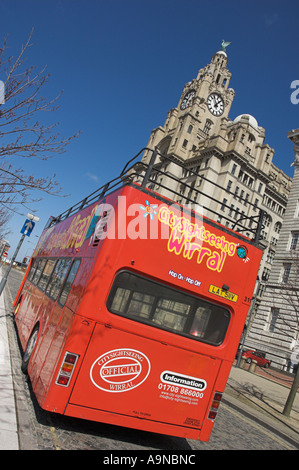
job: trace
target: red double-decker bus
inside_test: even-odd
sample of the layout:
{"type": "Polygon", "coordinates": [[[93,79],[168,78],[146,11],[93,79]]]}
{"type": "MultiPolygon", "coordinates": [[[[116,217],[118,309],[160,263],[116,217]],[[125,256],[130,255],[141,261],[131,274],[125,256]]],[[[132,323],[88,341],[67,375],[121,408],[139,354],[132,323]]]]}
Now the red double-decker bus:
{"type": "Polygon", "coordinates": [[[261,217],[246,222],[246,230],[256,222],[257,234],[252,239],[217,223],[169,197],[170,185],[178,182],[177,178],[163,172],[161,164],[163,157],[154,152],[149,164],[139,162],[114,180],[56,218],[51,218],[40,238],[14,304],[16,325],[23,350],[22,370],[29,375],[39,405],[45,410],[81,418],[160,433],[205,441],[209,439],[222,395],[233,363],[252,297],[262,252],[258,245],[258,233],[261,226],[261,217]],[[157,173],[162,175],[157,184],[157,173]]]}

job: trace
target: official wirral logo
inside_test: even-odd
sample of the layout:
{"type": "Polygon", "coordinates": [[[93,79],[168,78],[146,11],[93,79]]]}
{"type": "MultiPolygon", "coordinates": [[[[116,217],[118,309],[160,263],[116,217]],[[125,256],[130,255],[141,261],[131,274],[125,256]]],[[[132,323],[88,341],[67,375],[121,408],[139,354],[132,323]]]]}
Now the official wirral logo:
{"type": "Polygon", "coordinates": [[[150,370],[150,362],[146,355],[139,351],[125,348],[123,349],[117,349],[106,352],[96,359],[93,364],[90,371],[90,377],[93,384],[98,388],[107,392],[117,393],[129,391],[141,385],[148,377],[150,370]]]}

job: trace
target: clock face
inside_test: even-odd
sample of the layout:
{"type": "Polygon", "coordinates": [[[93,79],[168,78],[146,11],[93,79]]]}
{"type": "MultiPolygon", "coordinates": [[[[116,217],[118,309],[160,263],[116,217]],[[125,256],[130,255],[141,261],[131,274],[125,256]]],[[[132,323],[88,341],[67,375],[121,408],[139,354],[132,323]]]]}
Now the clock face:
{"type": "Polygon", "coordinates": [[[192,99],[196,93],[195,90],[190,90],[185,96],[181,104],[181,108],[182,110],[187,108],[191,103],[192,99]]]}
{"type": "Polygon", "coordinates": [[[222,98],[219,94],[215,93],[211,93],[213,94],[210,94],[207,100],[208,108],[211,113],[215,116],[219,116],[223,114],[224,110],[224,102],[222,98]]]}

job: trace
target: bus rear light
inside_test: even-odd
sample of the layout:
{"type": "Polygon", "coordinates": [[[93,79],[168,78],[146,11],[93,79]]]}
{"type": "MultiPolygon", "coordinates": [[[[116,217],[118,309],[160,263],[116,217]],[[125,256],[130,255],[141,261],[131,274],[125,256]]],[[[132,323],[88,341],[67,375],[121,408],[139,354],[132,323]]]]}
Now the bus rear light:
{"type": "Polygon", "coordinates": [[[68,386],[69,378],[70,377],[60,375],[57,379],[56,384],[64,386],[68,386]]]}
{"type": "Polygon", "coordinates": [[[75,366],[77,361],[79,357],[80,356],[69,352],[66,352],[62,363],[56,380],[55,382],[58,386],[59,385],[67,387],[68,386],[74,371],[75,366]]]}
{"type": "Polygon", "coordinates": [[[216,418],[217,412],[215,411],[210,411],[208,417],[208,419],[213,420],[216,418]]]}
{"type": "Polygon", "coordinates": [[[218,392],[215,392],[210,409],[208,416],[208,419],[214,420],[216,417],[220,404],[222,397],[222,393],[218,392]]]}

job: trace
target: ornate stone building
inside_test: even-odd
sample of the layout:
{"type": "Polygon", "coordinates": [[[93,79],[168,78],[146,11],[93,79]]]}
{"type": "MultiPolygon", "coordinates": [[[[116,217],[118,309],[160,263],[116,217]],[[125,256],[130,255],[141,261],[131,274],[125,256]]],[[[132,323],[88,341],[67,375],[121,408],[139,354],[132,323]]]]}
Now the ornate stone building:
{"type": "MultiPolygon", "coordinates": [[[[262,293],[264,283],[269,277],[290,189],[291,179],[272,163],[274,151],[265,141],[265,131],[253,116],[245,113],[232,119],[228,116],[236,93],[230,86],[231,74],[227,68],[228,57],[225,51],[220,50],[212,57],[211,62],[199,70],[197,77],[185,85],[177,106],[169,111],[165,123],[152,131],[147,147],[152,149],[157,148],[160,153],[169,157],[171,161],[184,163],[183,169],[167,161],[160,160],[156,177],[156,189],[159,191],[169,172],[177,176],[176,188],[171,188],[177,192],[176,201],[184,204],[188,200],[205,207],[203,214],[230,228],[238,229],[236,223],[237,219],[256,216],[259,207],[266,212],[262,234],[265,250],[260,271],[262,293]],[[193,200],[192,187],[202,195],[193,200]],[[217,188],[209,182],[216,183],[217,188]]],[[[247,230],[244,234],[251,238],[252,219],[247,219],[247,230]]],[[[142,161],[149,163],[150,153],[145,150],[142,161]]]]}
{"type": "Polygon", "coordinates": [[[299,240],[299,128],[288,133],[288,137],[294,144],[295,157],[294,164],[294,177],[282,226],[271,273],[261,302],[249,331],[247,338],[246,345],[267,352],[267,357],[272,360],[274,365],[289,370],[293,369],[294,364],[298,362],[299,340],[299,240]]]}

